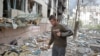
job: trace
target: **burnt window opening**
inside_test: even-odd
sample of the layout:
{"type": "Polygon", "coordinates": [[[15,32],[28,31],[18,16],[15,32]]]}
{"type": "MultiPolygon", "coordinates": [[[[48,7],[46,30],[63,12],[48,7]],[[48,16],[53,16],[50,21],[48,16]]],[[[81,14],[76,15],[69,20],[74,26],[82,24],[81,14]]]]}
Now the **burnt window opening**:
{"type": "Polygon", "coordinates": [[[49,0],[48,7],[47,14],[48,18],[50,15],[51,9],[50,11],[51,7],[51,0],[49,0]]]}
{"type": "Polygon", "coordinates": [[[28,0],[28,9],[29,13],[32,12],[32,9],[34,5],[34,1],[32,0],[28,0]]]}
{"type": "Polygon", "coordinates": [[[10,1],[11,0],[4,0],[3,3],[3,17],[8,17],[6,18],[10,17],[10,5],[9,7],[10,3],[9,5],[10,1]]]}
{"type": "Polygon", "coordinates": [[[41,5],[37,3],[36,4],[36,11],[38,15],[42,16],[42,5],[41,5]]]}
{"type": "Polygon", "coordinates": [[[19,9],[17,10],[25,11],[25,6],[26,8],[25,3],[26,5],[26,0],[15,0],[15,4],[16,2],[15,6],[13,6],[14,9],[19,9]],[[15,7],[16,8],[14,8],[14,7],[15,7]]]}
{"type": "Polygon", "coordinates": [[[36,14],[42,16],[42,5],[32,0],[28,0],[28,12],[30,13],[34,11],[33,9],[35,9],[36,14]]]}
{"type": "Polygon", "coordinates": [[[66,5],[66,0],[58,0],[58,2],[57,4],[57,0],[49,0],[48,7],[48,12],[47,10],[48,16],[49,18],[51,10],[52,8],[54,11],[53,12],[53,16],[54,15],[57,16],[62,15],[66,8],[65,3],[66,5]],[[57,10],[57,14],[56,12],[54,12],[55,11],[56,11],[55,9],[57,9],[57,10]],[[59,7],[56,7],[56,3],[57,5],[59,7]],[[53,8],[51,7],[53,6],[53,8]],[[52,4],[53,4],[53,5],[52,5],[52,4]],[[54,7],[55,7],[55,8],[54,8],[54,7]]]}
{"type": "Polygon", "coordinates": [[[25,8],[26,0],[4,0],[3,3],[4,7],[3,5],[3,17],[11,18],[11,9],[15,9],[23,11],[25,11],[25,8]]]}

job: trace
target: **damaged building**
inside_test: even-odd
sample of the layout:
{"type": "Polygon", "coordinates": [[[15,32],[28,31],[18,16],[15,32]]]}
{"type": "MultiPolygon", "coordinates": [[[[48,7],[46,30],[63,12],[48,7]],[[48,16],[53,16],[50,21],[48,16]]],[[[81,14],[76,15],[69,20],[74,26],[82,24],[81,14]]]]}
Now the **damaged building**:
{"type": "MultiPolygon", "coordinates": [[[[48,18],[51,15],[55,15],[58,20],[60,21],[67,22],[66,20],[63,20],[63,14],[66,13],[68,13],[69,8],[65,7],[70,5],[66,4],[68,0],[0,0],[0,56],[2,56],[2,53],[5,53],[4,51],[9,51],[5,54],[8,54],[3,56],[31,56],[30,54],[33,56],[34,56],[33,53],[34,52],[36,51],[38,52],[34,53],[36,54],[40,53],[41,49],[43,52],[41,52],[43,55],[44,56],[48,56],[48,54],[51,54],[51,49],[47,51],[48,48],[47,48],[49,40],[50,40],[51,34],[51,26],[49,21],[48,18]],[[21,49],[17,51],[20,53],[17,53],[18,55],[14,55],[13,52],[14,54],[13,50],[14,48],[17,49],[21,49]],[[10,45],[13,41],[17,42],[18,41],[18,48],[16,46],[10,45]],[[31,51],[31,53],[28,53],[28,55],[26,55],[27,50],[28,48],[30,49],[29,52],[31,51]],[[29,48],[25,47],[25,45],[30,46],[29,48]],[[4,44],[8,44],[8,46],[7,46],[4,44]],[[9,46],[9,44],[11,48],[8,48],[9,46]],[[24,51],[21,50],[24,48],[24,50],[24,51]],[[36,49],[33,49],[33,48],[37,48],[36,49]],[[39,49],[38,51],[36,50],[37,49],[39,49]],[[6,48],[5,47],[5,46],[8,47],[6,48]],[[23,44],[24,46],[23,48],[23,44]],[[4,49],[8,49],[6,50],[4,49]],[[45,51],[43,50],[47,50],[45,51]],[[10,52],[11,50],[12,52],[10,52]],[[67,12],[66,11],[67,9],[67,12]],[[41,48],[42,46],[42,49],[41,48]]],[[[78,38],[77,39],[73,39],[73,37],[71,36],[68,38],[66,52],[67,52],[66,55],[69,56],[100,56],[100,43],[99,34],[96,35],[96,31],[94,31],[95,33],[92,34],[93,31],[89,30],[82,29],[84,30],[79,30],[78,34],[77,35],[78,38]]],[[[67,18],[68,20],[69,15],[67,14],[67,18]]],[[[73,23],[70,21],[69,21],[69,22],[73,23]]],[[[16,43],[13,44],[15,44],[17,45],[16,43]]],[[[98,29],[97,31],[99,31],[98,29]]],[[[14,53],[16,54],[16,52],[14,53]]]]}
{"type": "Polygon", "coordinates": [[[39,1],[35,0],[0,0],[0,43],[8,43],[13,40],[20,37],[24,37],[21,39],[28,38],[30,35],[33,36],[37,34],[41,33],[45,31],[47,31],[47,30],[46,26],[48,22],[47,21],[44,23],[43,19],[47,19],[47,12],[44,11],[47,11],[47,6],[44,2],[40,0],[41,1],[37,0],[39,1]]]}
{"type": "Polygon", "coordinates": [[[61,21],[62,17],[63,14],[66,9],[66,4],[67,6],[66,1],[67,0],[49,0],[48,7],[48,18],[50,15],[54,15],[59,19],[57,20],[61,21]]]}

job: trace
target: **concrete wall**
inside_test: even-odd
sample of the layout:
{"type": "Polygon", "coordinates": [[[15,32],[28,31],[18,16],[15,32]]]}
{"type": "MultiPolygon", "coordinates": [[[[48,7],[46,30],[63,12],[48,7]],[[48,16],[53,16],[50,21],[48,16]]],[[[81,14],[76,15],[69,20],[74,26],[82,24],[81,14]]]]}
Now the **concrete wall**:
{"type": "Polygon", "coordinates": [[[0,17],[2,17],[3,11],[3,0],[0,0],[0,17]]]}

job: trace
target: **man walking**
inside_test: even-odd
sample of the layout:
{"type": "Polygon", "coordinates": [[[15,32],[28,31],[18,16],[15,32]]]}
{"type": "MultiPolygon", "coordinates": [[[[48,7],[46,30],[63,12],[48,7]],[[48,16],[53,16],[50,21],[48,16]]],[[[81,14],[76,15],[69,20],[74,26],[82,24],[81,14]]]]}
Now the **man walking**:
{"type": "Polygon", "coordinates": [[[64,26],[64,25],[59,24],[55,16],[53,15],[52,14],[49,18],[50,23],[51,21],[52,26],[51,33],[51,37],[50,41],[48,45],[48,47],[49,49],[51,45],[53,42],[52,55],[53,56],[65,56],[67,43],[67,37],[73,35],[72,31],[69,29],[67,29],[69,28],[64,26]]]}

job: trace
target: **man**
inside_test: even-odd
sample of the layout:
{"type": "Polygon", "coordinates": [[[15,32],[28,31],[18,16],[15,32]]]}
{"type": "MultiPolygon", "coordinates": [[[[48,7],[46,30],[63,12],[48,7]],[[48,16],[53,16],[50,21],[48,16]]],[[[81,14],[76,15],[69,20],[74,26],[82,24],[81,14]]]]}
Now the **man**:
{"type": "Polygon", "coordinates": [[[72,31],[66,27],[62,26],[64,25],[59,24],[55,16],[53,15],[51,15],[49,19],[49,21],[50,21],[52,25],[51,34],[51,39],[48,45],[48,48],[50,48],[51,44],[54,43],[53,45],[52,52],[52,56],[65,56],[66,48],[67,42],[66,38],[67,39],[66,37],[73,35],[72,31]]]}

